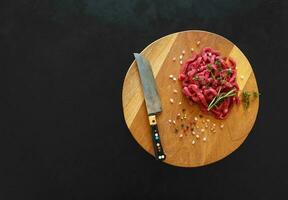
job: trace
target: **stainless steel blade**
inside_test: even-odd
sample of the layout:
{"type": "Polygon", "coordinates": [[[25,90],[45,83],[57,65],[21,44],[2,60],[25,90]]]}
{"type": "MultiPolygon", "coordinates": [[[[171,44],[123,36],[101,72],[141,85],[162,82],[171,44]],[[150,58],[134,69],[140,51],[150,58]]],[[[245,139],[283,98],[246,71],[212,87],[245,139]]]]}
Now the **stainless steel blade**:
{"type": "Polygon", "coordinates": [[[145,101],[148,115],[158,113],[162,111],[160,98],[158,93],[157,90],[155,79],[152,71],[151,66],[148,60],[141,55],[137,53],[134,53],[134,57],[135,57],[138,68],[139,73],[142,85],[145,101]]]}

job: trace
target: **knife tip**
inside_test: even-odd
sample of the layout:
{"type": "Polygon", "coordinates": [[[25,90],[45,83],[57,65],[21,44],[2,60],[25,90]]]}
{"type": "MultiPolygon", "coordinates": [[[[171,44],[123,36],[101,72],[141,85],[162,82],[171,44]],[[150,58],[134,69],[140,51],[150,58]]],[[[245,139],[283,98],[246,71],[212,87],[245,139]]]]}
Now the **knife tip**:
{"type": "Polygon", "coordinates": [[[140,53],[133,53],[133,54],[135,58],[140,55],[138,54],[140,53]]]}

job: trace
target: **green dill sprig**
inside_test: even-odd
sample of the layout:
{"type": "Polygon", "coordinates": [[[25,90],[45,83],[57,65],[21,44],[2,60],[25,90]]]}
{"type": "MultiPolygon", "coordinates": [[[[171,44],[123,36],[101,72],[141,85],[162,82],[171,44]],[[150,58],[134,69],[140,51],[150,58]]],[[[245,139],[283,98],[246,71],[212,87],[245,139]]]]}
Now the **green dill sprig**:
{"type": "Polygon", "coordinates": [[[260,93],[259,93],[255,91],[253,93],[254,98],[256,98],[260,96],[262,94],[260,93]]]}
{"type": "MultiPolygon", "coordinates": [[[[247,91],[243,91],[242,94],[242,101],[244,105],[244,108],[247,109],[248,109],[248,108],[250,104],[250,96],[252,95],[247,91]]],[[[254,99],[260,96],[261,94],[255,91],[252,93],[254,98],[254,99]]]]}
{"type": "Polygon", "coordinates": [[[250,98],[251,94],[247,91],[243,91],[242,94],[242,101],[244,104],[244,108],[247,109],[248,109],[248,108],[250,104],[250,98]]]}

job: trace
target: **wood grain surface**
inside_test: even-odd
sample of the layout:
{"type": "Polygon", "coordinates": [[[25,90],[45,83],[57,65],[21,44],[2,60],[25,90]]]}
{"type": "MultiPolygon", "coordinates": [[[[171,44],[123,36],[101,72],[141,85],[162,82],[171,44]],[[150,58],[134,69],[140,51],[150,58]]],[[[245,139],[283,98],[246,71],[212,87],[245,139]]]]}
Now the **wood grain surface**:
{"type": "MultiPolygon", "coordinates": [[[[185,31],[172,34],[164,37],[154,42],[145,48],[141,53],[150,61],[161,99],[163,112],[157,116],[160,135],[163,147],[167,157],[164,162],[172,165],[184,167],[194,167],[201,166],[215,162],[225,157],[234,151],[242,144],[254,125],[259,107],[259,99],[251,97],[251,102],[249,108],[245,109],[242,103],[239,105],[234,105],[226,120],[217,120],[211,115],[206,115],[201,113],[196,105],[190,105],[185,97],[181,93],[180,83],[169,78],[169,74],[178,77],[180,66],[179,57],[184,50],[183,62],[191,56],[191,47],[197,53],[204,47],[208,46],[221,52],[221,55],[233,58],[237,64],[237,79],[240,89],[239,96],[242,91],[254,92],[258,92],[257,82],[251,66],[247,59],[237,46],[225,38],[216,34],[204,31],[185,31]],[[195,120],[194,135],[191,130],[183,131],[188,125],[195,120]],[[177,117],[178,112],[182,116],[186,115],[185,120],[177,117]],[[176,124],[169,123],[169,120],[175,120],[176,124]],[[174,101],[173,105],[170,101],[171,97],[174,101]],[[215,126],[215,131],[210,130],[215,126]],[[175,94],[173,90],[179,91],[175,94]],[[175,128],[179,130],[176,134],[175,128]],[[175,56],[176,61],[172,61],[175,56]],[[196,45],[199,40],[200,44],[196,45]],[[195,137],[199,134],[199,138],[195,137]]],[[[123,86],[122,96],[123,110],[126,123],[132,135],[139,144],[141,146],[152,155],[154,155],[149,125],[143,95],[142,89],[135,60],[131,65],[126,75],[123,86]]]]}

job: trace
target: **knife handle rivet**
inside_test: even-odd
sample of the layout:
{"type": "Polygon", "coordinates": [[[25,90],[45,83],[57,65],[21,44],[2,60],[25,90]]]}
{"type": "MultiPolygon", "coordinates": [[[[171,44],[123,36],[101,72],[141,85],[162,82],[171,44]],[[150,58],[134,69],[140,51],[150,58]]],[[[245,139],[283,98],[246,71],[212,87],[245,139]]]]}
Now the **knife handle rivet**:
{"type": "Polygon", "coordinates": [[[158,133],[155,133],[155,136],[158,137],[158,133]]]}
{"type": "Polygon", "coordinates": [[[155,145],[160,146],[160,144],[158,143],[155,145]]]}
{"type": "Polygon", "coordinates": [[[156,125],[157,121],[156,123],[156,116],[155,115],[151,115],[150,117],[149,115],[149,124],[152,125],[156,125]]]}

